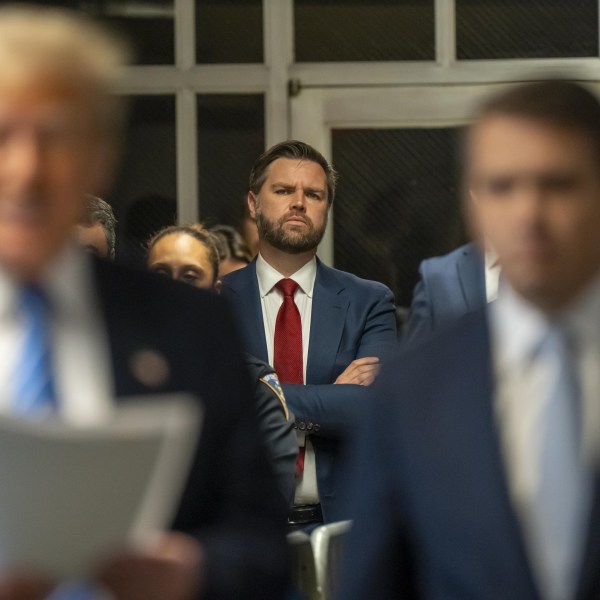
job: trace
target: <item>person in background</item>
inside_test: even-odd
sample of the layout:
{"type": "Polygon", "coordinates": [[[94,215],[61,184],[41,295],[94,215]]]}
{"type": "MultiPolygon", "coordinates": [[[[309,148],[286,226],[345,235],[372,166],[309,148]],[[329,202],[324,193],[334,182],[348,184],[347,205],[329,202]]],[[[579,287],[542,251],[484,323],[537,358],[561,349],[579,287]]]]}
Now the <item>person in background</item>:
{"type": "Polygon", "coordinates": [[[557,600],[600,598],[600,415],[598,399],[600,375],[600,102],[587,88],[566,81],[554,80],[510,87],[483,103],[466,135],[466,185],[471,222],[496,251],[504,282],[497,300],[469,314],[425,343],[400,353],[383,374],[374,393],[375,409],[365,413],[365,425],[353,466],[354,525],[348,543],[339,598],[345,600],[471,598],[507,598],[557,600]],[[364,511],[367,501],[378,510],[364,511]]]}
{"type": "Polygon", "coordinates": [[[451,323],[465,314],[480,309],[497,298],[500,274],[500,268],[497,255],[490,249],[483,253],[478,243],[470,242],[443,256],[430,258],[423,261],[419,267],[420,279],[414,291],[408,321],[405,326],[402,338],[409,343],[419,340],[451,323]]]}
{"type": "MultiPolygon", "coordinates": [[[[109,550],[86,575],[119,600],[224,600],[237,597],[278,600],[288,585],[284,520],[288,509],[278,496],[250,406],[251,392],[229,313],[218,298],[143,272],[95,259],[75,244],[74,228],[84,217],[84,195],[90,190],[106,193],[114,171],[123,124],[122,98],[115,92],[124,61],[120,43],[97,25],[74,12],[17,6],[0,8],[0,328],[0,412],[25,420],[39,418],[39,411],[49,412],[71,427],[93,426],[110,418],[115,405],[154,394],[186,393],[202,403],[204,422],[186,484],[172,520],[148,545],[109,550]]],[[[19,572],[0,569],[0,599],[36,600],[47,597],[59,582],[24,565],[19,572]]],[[[76,589],[59,598],[92,598],[98,590],[75,584],[76,589]]],[[[50,494],[63,480],[41,473],[50,494]]],[[[38,519],[53,519],[41,509],[38,519]]],[[[64,541],[53,539],[58,553],[64,541]]],[[[18,472],[10,485],[19,486],[18,472]]]]}
{"type": "Polygon", "coordinates": [[[377,377],[380,357],[396,340],[393,294],[387,287],[323,265],[316,257],[317,248],[324,234],[335,193],[336,174],[332,166],[317,150],[302,142],[290,140],[272,147],[257,159],[251,171],[248,198],[249,212],[258,224],[260,253],[248,267],[231,273],[223,279],[222,294],[228,299],[237,319],[246,351],[273,365],[279,376],[287,401],[295,415],[300,447],[298,464],[295,505],[289,520],[293,528],[307,528],[344,518],[340,457],[344,443],[349,443],[362,406],[367,400],[367,389],[377,377]]]}
{"type": "Polygon", "coordinates": [[[82,221],[77,225],[76,230],[77,240],[83,247],[87,251],[99,257],[113,260],[115,258],[116,242],[116,220],[111,206],[105,201],[93,195],[87,195],[86,198],[84,215],[82,221]]]}
{"type": "Polygon", "coordinates": [[[259,238],[256,220],[249,211],[246,198],[244,198],[242,204],[242,214],[238,226],[238,231],[250,252],[252,258],[256,257],[259,251],[259,238]]]}
{"type": "Polygon", "coordinates": [[[243,268],[249,264],[253,257],[238,231],[232,227],[225,225],[219,225],[211,228],[211,231],[215,236],[219,253],[220,264],[219,269],[219,277],[221,278],[233,271],[243,268]]]}
{"type": "Polygon", "coordinates": [[[193,225],[174,225],[163,228],[153,235],[147,242],[147,266],[150,271],[163,275],[175,280],[203,289],[214,290],[219,284],[219,257],[214,238],[212,234],[201,226],[193,225]]]}
{"type": "MultiPolygon", "coordinates": [[[[291,504],[293,498],[297,449],[293,415],[289,413],[284,394],[274,369],[263,361],[246,354],[245,361],[254,385],[254,394],[259,428],[271,460],[280,489],[287,503],[291,504]]],[[[216,235],[197,223],[189,226],[170,226],[156,233],[147,243],[148,253],[147,262],[149,270],[162,275],[207,290],[218,291],[220,283],[219,278],[219,258],[216,245],[216,235]]]]}

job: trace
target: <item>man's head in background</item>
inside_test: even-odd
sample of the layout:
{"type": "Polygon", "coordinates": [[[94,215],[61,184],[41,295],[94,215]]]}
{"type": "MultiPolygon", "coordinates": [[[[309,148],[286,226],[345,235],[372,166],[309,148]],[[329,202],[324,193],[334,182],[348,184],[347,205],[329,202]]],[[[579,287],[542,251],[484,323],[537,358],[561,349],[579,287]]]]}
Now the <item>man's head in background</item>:
{"type": "Polygon", "coordinates": [[[574,300],[600,271],[600,103],[585,87],[564,81],[556,80],[516,86],[494,97],[482,106],[468,134],[466,181],[470,197],[469,209],[476,231],[489,242],[497,253],[506,280],[521,296],[547,312],[557,312],[574,300]]]}
{"type": "Polygon", "coordinates": [[[114,259],[116,246],[116,220],[111,206],[105,201],[89,194],[86,198],[85,212],[81,221],[76,228],[77,239],[80,245],[87,251],[100,257],[114,259]]]}
{"type": "Polygon", "coordinates": [[[282,252],[296,254],[315,251],[323,236],[327,225],[328,213],[334,199],[337,176],[332,166],[318,151],[304,142],[290,140],[273,146],[257,159],[251,171],[249,187],[248,204],[250,215],[256,220],[259,236],[259,244],[262,251],[268,246],[282,252]]]}
{"type": "Polygon", "coordinates": [[[83,217],[85,195],[91,190],[99,194],[106,188],[113,170],[122,117],[120,101],[112,92],[123,61],[123,53],[118,43],[90,21],[71,13],[37,8],[0,8],[0,267],[17,280],[35,280],[54,261],[72,235],[73,228],[83,217]]]}
{"type": "Polygon", "coordinates": [[[219,255],[219,277],[223,277],[228,274],[236,270],[243,268],[249,264],[252,259],[251,253],[239,232],[231,226],[223,225],[217,225],[210,230],[214,237],[219,255]]]}

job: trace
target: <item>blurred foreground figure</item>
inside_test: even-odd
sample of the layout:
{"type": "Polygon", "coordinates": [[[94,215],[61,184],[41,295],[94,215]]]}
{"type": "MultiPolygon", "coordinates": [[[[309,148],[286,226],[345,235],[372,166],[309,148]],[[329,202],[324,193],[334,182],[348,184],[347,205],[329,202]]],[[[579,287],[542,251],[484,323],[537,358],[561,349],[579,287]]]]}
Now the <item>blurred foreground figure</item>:
{"type": "MultiPolygon", "coordinates": [[[[254,389],[255,410],[262,439],[266,446],[277,481],[285,502],[291,504],[294,490],[297,449],[296,437],[293,427],[294,420],[288,409],[282,389],[274,369],[263,361],[246,354],[244,357],[254,389]]],[[[207,231],[200,223],[189,226],[170,226],[156,233],[148,243],[148,268],[152,271],[197,287],[218,292],[220,285],[219,275],[220,265],[217,247],[218,239],[213,231],[207,231]]]]}
{"type": "Polygon", "coordinates": [[[598,470],[600,446],[600,140],[600,104],[586,89],[568,82],[552,81],[515,87],[494,98],[481,108],[468,134],[466,181],[474,226],[496,249],[504,278],[498,300],[458,321],[455,325],[412,352],[403,353],[380,378],[358,455],[354,493],[356,523],[349,544],[340,599],[403,598],[502,598],[559,600],[600,598],[600,504],[598,470]],[[364,511],[367,501],[378,510],[364,511]]]}
{"type": "MultiPolygon", "coordinates": [[[[278,598],[286,580],[285,543],[282,524],[287,510],[278,496],[256,432],[248,383],[227,312],[214,296],[152,276],[95,260],[75,245],[73,230],[83,217],[85,193],[104,191],[113,165],[121,118],[118,97],[111,94],[122,58],[117,45],[94,25],[68,13],[30,9],[0,9],[0,305],[3,316],[0,332],[0,410],[31,418],[48,411],[75,425],[93,424],[109,416],[114,398],[157,393],[188,392],[202,400],[206,422],[173,527],[178,532],[164,533],[153,548],[125,550],[98,563],[96,579],[118,599],[173,600],[244,598],[278,598]]],[[[41,598],[54,584],[40,579],[38,573],[0,573],[0,598],[41,598]]]]}
{"type": "Polygon", "coordinates": [[[110,205],[105,201],[89,194],[86,198],[86,204],[83,219],[77,226],[76,230],[78,243],[90,253],[100,257],[114,259],[116,247],[116,220],[114,214],[110,205]]]}

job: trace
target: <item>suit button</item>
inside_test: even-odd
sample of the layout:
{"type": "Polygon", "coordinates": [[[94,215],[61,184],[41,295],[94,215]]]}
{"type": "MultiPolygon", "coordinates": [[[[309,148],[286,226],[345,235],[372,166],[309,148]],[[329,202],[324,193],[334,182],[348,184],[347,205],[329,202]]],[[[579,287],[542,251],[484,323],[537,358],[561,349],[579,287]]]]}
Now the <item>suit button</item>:
{"type": "Polygon", "coordinates": [[[309,422],[307,425],[307,430],[313,430],[313,428],[314,426],[312,422],[309,422]]]}
{"type": "Polygon", "coordinates": [[[314,429],[313,427],[314,432],[316,432],[320,431],[321,428],[319,424],[314,424],[314,429]]]}
{"type": "Polygon", "coordinates": [[[304,430],[306,429],[306,423],[302,421],[298,424],[298,429],[303,431],[304,430]]]}
{"type": "Polygon", "coordinates": [[[298,429],[298,425],[295,421],[294,424],[294,429],[298,429]]]}

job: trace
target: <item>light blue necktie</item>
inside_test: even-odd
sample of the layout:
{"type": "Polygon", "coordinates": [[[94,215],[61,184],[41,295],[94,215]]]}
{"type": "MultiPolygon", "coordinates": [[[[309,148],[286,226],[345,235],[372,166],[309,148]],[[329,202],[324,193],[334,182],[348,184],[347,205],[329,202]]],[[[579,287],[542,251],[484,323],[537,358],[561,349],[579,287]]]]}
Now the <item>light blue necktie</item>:
{"type": "Polygon", "coordinates": [[[567,600],[574,597],[585,544],[585,534],[589,511],[590,477],[585,467],[582,449],[582,402],[580,382],[575,359],[566,334],[561,327],[554,325],[549,330],[539,348],[538,356],[553,365],[552,376],[548,389],[548,396],[540,416],[537,473],[539,477],[538,495],[534,509],[534,533],[538,556],[541,561],[543,577],[542,586],[550,600],[567,600]]]}
{"type": "Polygon", "coordinates": [[[21,353],[18,359],[14,376],[14,399],[12,409],[17,414],[33,418],[37,416],[46,416],[56,410],[57,402],[53,374],[51,356],[51,345],[49,325],[50,308],[48,300],[45,294],[38,286],[27,286],[22,288],[20,298],[19,309],[25,332],[21,353]]]}

